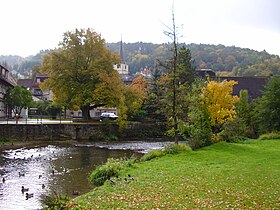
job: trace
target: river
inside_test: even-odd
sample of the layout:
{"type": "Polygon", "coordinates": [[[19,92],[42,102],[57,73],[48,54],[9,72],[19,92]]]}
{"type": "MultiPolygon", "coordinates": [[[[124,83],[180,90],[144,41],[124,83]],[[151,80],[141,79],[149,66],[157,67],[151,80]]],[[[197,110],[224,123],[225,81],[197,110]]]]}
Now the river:
{"type": "Polygon", "coordinates": [[[98,143],[74,143],[70,144],[60,143],[44,145],[40,144],[29,147],[25,147],[14,149],[0,150],[0,173],[1,177],[0,184],[0,210],[16,210],[26,209],[31,210],[43,208],[42,204],[42,200],[45,196],[54,194],[63,195],[67,195],[73,198],[72,191],[78,191],[82,194],[88,192],[94,187],[88,182],[87,177],[90,172],[97,166],[105,162],[108,158],[129,157],[132,155],[140,155],[152,149],[161,149],[167,142],[140,142],[130,141],[132,142],[98,143]],[[28,189],[27,193],[33,193],[33,197],[26,199],[26,192],[22,193],[22,186],[28,189]]]}

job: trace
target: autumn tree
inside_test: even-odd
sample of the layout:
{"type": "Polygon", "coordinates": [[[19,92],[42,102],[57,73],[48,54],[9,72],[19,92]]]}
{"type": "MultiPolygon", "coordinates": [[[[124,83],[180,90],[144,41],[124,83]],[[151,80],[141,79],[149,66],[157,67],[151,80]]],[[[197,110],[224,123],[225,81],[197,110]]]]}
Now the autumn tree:
{"type": "Polygon", "coordinates": [[[211,125],[213,129],[214,133],[218,133],[221,129],[221,126],[226,122],[230,120],[233,120],[236,116],[235,105],[238,100],[238,96],[234,96],[232,95],[233,91],[233,86],[238,83],[234,81],[227,81],[225,80],[221,82],[214,81],[210,81],[202,90],[203,98],[203,100],[208,110],[211,120],[211,125]]]}
{"type": "Polygon", "coordinates": [[[124,89],[125,103],[127,107],[127,114],[129,119],[132,120],[142,120],[143,118],[146,114],[145,110],[143,110],[143,103],[146,99],[148,95],[147,91],[148,87],[148,84],[146,78],[141,75],[134,78],[129,86],[125,86],[124,89]]]}
{"type": "Polygon", "coordinates": [[[64,105],[71,109],[81,109],[83,114],[83,118],[90,118],[89,112],[92,108],[100,106],[118,106],[121,96],[121,81],[118,72],[113,69],[113,64],[121,62],[118,56],[106,48],[104,39],[102,39],[100,35],[91,29],[81,30],[76,29],[75,31],[71,31],[64,33],[63,39],[60,43],[58,49],[52,51],[44,57],[42,65],[40,69],[42,73],[48,74],[49,78],[43,82],[42,87],[44,89],[50,89],[53,94],[53,100],[58,104],[64,105]]]}
{"type": "Polygon", "coordinates": [[[14,113],[14,114],[18,114],[20,115],[23,108],[25,108],[29,107],[32,103],[33,99],[32,98],[32,94],[26,87],[22,86],[15,86],[14,88],[10,89],[8,89],[4,96],[3,100],[5,105],[11,109],[14,113]]]}
{"type": "Polygon", "coordinates": [[[124,102],[124,106],[126,110],[126,115],[127,119],[134,120],[136,119],[134,119],[137,114],[141,109],[143,102],[143,95],[134,88],[131,86],[124,86],[123,88],[124,102]]]}
{"type": "Polygon", "coordinates": [[[147,81],[144,76],[140,75],[141,76],[138,76],[133,79],[131,84],[129,85],[133,88],[134,88],[141,96],[143,100],[147,95],[148,84],[147,81]]]}

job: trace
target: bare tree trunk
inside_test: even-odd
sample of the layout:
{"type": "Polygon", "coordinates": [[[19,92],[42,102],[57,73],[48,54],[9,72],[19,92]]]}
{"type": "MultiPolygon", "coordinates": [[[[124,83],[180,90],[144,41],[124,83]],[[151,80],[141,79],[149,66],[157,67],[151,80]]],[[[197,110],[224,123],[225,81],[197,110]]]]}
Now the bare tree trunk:
{"type": "Polygon", "coordinates": [[[172,83],[173,87],[173,102],[172,111],[174,122],[174,131],[175,129],[174,141],[177,145],[178,143],[178,123],[177,108],[178,110],[177,103],[177,87],[178,83],[177,78],[177,59],[178,55],[177,44],[177,40],[176,27],[175,23],[174,10],[172,10],[172,20],[173,26],[172,30],[173,38],[173,79],[172,83]]]}
{"type": "Polygon", "coordinates": [[[171,117],[173,120],[171,126],[175,133],[174,134],[173,139],[174,137],[174,141],[177,145],[179,139],[178,130],[178,95],[179,81],[177,69],[178,61],[178,51],[177,34],[175,22],[174,9],[173,7],[172,10],[172,27],[170,27],[166,26],[168,30],[163,33],[168,36],[172,39],[173,43],[173,50],[172,48],[173,56],[171,62],[172,62],[169,68],[170,68],[171,75],[172,82],[171,80],[172,96],[172,112],[171,117]]]}

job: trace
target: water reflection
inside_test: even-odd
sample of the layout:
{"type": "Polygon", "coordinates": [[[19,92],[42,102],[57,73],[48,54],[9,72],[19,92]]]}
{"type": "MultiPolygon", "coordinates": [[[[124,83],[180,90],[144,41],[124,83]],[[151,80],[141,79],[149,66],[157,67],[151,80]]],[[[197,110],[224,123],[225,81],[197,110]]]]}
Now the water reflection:
{"type": "Polygon", "coordinates": [[[106,161],[110,157],[118,158],[117,157],[131,156],[134,152],[130,150],[113,150],[98,148],[92,145],[91,146],[77,145],[49,145],[45,146],[34,146],[34,148],[23,148],[0,151],[0,173],[1,177],[0,190],[0,209],[42,209],[41,199],[46,195],[49,195],[56,191],[59,194],[71,196],[73,191],[78,191],[82,193],[85,193],[91,190],[93,186],[88,183],[87,176],[92,169],[98,165],[106,161]],[[28,193],[34,193],[34,197],[27,199],[25,195],[26,192],[22,193],[22,186],[29,189],[28,193]]]}

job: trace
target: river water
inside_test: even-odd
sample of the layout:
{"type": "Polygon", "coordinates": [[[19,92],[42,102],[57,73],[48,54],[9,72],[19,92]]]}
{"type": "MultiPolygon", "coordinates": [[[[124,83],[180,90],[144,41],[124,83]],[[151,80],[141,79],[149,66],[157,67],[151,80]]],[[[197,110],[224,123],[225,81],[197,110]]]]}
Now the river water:
{"type": "Polygon", "coordinates": [[[116,143],[91,143],[67,144],[35,145],[30,148],[24,147],[17,149],[0,150],[0,173],[1,177],[0,184],[0,210],[15,210],[26,209],[30,210],[43,208],[41,200],[46,196],[55,194],[62,195],[67,195],[73,198],[72,191],[78,191],[82,194],[88,192],[93,188],[87,179],[88,174],[97,166],[105,162],[108,158],[129,157],[133,154],[137,156],[150,150],[163,148],[168,142],[120,142],[116,143]],[[26,199],[26,192],[22,193],[22,186],[28,189],[27,193],[33,193],[33,197],[26,199]]]}

